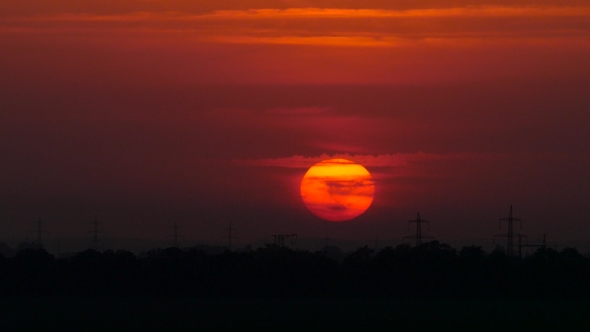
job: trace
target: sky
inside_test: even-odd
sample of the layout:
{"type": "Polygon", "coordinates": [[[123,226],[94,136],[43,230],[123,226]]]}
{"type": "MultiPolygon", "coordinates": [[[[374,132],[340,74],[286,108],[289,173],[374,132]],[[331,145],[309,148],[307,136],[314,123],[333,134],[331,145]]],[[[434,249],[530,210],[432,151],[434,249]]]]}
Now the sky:
{"type": "Polygon", "coordinates": [[[107,237],[166,240],[177,222],[186,241],[220,244],[230,221],[241,244],[270,240],[272,234],[298,234],[299,238],[335,239],[396,245],[413,232],[406,223],[419,215],[430,222],[429,235],[446,244],[491,246],[492,235],[506,232],[506,223],[499,230],[499,219],[507,216],[511,203],[522,222],[516,229],[534,243],[545,233],[552,243],[590,249],[590,60],[590,2],[575,0],[421,1],[249,0],[240,1],[124,0],[40,0],[18,1],[0,0],[0,242],[31,240],[36,219],[46,222],[46,239],[86,237],[96,215],[107,237]],[[309,166],[330,158],[345,158],[363,165],[373,175],[375,194],[371,208],[354,220],[336,223],[322,220],[307,210],[300,196],[300,183],[309,166]]]}

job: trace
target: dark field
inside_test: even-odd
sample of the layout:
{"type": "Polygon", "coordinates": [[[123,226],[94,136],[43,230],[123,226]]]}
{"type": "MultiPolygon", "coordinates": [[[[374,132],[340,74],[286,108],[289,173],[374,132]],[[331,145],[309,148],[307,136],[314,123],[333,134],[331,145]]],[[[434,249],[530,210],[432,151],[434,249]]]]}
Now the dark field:
{"type": "Polygon", "coordinates": [[[30,298],[26,297],[8,298],[0,298],[0,331],[165,331],[200,331],[204,330],[233,331],[257,330],[262,331],[362,331],[396,331],[559,331],[574,330],[587,331],[590,326],[590,301],[528,301],[476,300],[422,300],[320,299],[222,299],[90,297],[53,298],[47,297],[30,298]]]}
{"type": "Polygon", "coordinates": [[[464,247],[460,251],[434,241],[416,247],[402,246],[385,248],[377,253],[364,246],[338,260],[331,259],[328,252],[304,252],[271,246],[250,252],[226,252],[211,255],[197,250],[158,249],[141,258],[124,251],[97,252],[90,250],[78,253],[69,258],[57,259],[43,250],[22,250],[13,257],[0,259],[0,331],[327,331],[590,331],[590,259],[571,247],[559,251],[542,247],[532,255],[521,259],[497,251],[487,254],[478,247],[464,247]]]}

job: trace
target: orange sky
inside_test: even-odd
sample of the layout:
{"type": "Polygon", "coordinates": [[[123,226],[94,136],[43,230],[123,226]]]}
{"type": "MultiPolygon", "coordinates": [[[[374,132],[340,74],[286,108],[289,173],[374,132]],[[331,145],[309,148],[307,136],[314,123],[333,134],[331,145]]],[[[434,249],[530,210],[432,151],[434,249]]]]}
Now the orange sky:
{"type": "Polygon", "coordinates": [[[484,79],[547,76],[589,75],[585,61],[589,53],[590,7],[582,2],[521,3],[517,6],[499,2],[479,6],[457,7],[441,5],[435,8],[402,6],[398,8],[384,7],[379,2],[367,3],[365,8],[351,7],[319,7],[324,2],[254,2],[251,7],[245,2],[236,7],[229,3],[220,6],[179,4],[176,8],[168,2],[129,2],[125,5],[114,5],[108,11],[106,6],[76,4],[35,8],[7,8],[0,22],[1,37],[8,48],[1,57],[12,69],[8,74],[30,79],[39,72],[69,80],[82,80],[89,75],[104,80],[114,79],[129,84],[222,84],[226,83],[341,84],[391,83],[396,84],[480,80],[484,79]],[[29,48],[33,43],[36,47],[35,53],[29,48]],[[27,73],[34,65],[36,73],[27,73]]]}
{"type": "Polygon", "coordinates": [[[523,220],[536,220],[528,230],[540,233],[561,228],[561,223],[580,225],[590,216],[586,210],[590,197],[587,169],[590,164],[590,116],[590,4],[586,1],[470,1],[468,6],[454,1],[219,1],[0,1],[0,145],[2,181],[0,196],[8,203],[0,212],[0,233],[13,240],[30,231],[29,222],[45,215],[57,234],[86,234],[85,220],[100,211],[113,222],[112,236],[157,237],[169,222],[185,223],[189,237],[214,241],[228,219],[242,220],[243,238],[255,240],[273,232],[300,233],[307,236],[373,237],[376,232],[390,232],[393,239],[407,235],[404,222],[421,210],[434,228],[438,217],[452,239],[486,238],[510,204],[514,204],[523,220]],[[366,215],[337,229],[316,221],[298,197],[299,183],[307,167],[332,156],[350,159],[365,165],[376,178],[375,201],[366,215]]]}

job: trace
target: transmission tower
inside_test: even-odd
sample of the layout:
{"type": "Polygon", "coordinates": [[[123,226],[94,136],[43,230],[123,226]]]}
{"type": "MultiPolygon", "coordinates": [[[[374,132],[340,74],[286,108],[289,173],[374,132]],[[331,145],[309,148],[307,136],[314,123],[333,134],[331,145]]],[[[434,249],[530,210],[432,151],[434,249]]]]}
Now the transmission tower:
{"type": "Polygon", "coordinates": [[[519,257],[522,257],[522,247],[540,247],[545,248],[546,246],[546,234],[543,234],[543,240],[542,244],[522,244],[521,242],[521,238],[519,235],[519,257]]]}
{"type": "Polygon", "coordinates": [[[521,255],[521,245],[522,237],[526,237],[526,235],[520,234],[515,234],[513,230],[513,225],[514,221],[520,221],[520,229],[522,229],[522,220],[518,218],[513,218],[513,208],[511,204],[508,218],[501,218],[499,224],[500,229],[502,221],[507,221],[508,225],[508,232],[506,233],[494,235],[494,243],[496,237],[503,237],[507,238],[507,246],[506,251],[507,255],[512,256],[514,255],[513,244],[514,246],[514,238],[517,237],[519,238],[519,255],[521,255]]]}
{"type": "Polygon", "coordinates": [[[40,220],[42,219],[40,218],[34,223],[36,226],[36,230],[31,232],[36,233],[36,235],[37,239],[36,244],[39,248],[42,248],[43,247],[42,240],[42,234],[46,232],[43,228],[46,223],[40,220]]]}
{"type": "Polygon", "coordinates": [[[422,242],[422,239],[426,239],[426,238],[435,240],[434,239],[434,237],[428,236],[423,236],[422,233],[422,228],[421,224],[423,223],[427,223],[428,227],[428,231],[429,229],[429,221],[421,219],[419,213],[417,213],[417,219],[408,221],[408,230],[409,228],[410,223],[415,222],[416,224],[416,235],[414,236],[407,236],[403,237],[403,241],[406,239],[416,239],[416,247],[420,246],[422,242]]]}
{"type": "Polygon", "coordinates": [[[279,247],[284,247],[284,240],[291,237],[293,238],[291,244],[295,244],[297,240],[297,235],[295,234],[281,234],[277,235],[272,235],[274,238],[274,244],[279,247]]]}
{"type": "Polygon", "coordinates": [[[178,233],[179,228],[177,225],[177,223],[174,223],[174,226],[170,228],[173,230],[173,236],[172,234],[173,240],[173,247],[179,248],[179,243],[178,239],[183,237],[181,236],[179,236],[178,233]]]}
{"type": "Polygon", "coordinates": [[[99,239],[99,234],[105,232],[99,231],[99,225],[102,224],[98,222],[97,217],[98,216],[95,216],[95,220],[91,224],[94,228],[88,232],[92,233],[92,238],[91,249],[92,249],[98,252],[103,250],[103,247],[101,246],[101,242],[99,239]]]}
{"type": "Polygon", "coordinates": [[[230,227],[223,229],[228,232],[228,236],[223,238],[228,240],[228,247],[231,252],[232,248],[232,240],[235,239],[239,241],[239,238],[231,234],[233,233],[231,232],[235,232],[236,229],[232,227],[231,220],[229,226],[230,227]]]}
{"type": "Polygon", "coordinates": [[[61,254],[61,242],[59,237],[57,237],[56,241],[57,253],[59,257],[61,254]]]}

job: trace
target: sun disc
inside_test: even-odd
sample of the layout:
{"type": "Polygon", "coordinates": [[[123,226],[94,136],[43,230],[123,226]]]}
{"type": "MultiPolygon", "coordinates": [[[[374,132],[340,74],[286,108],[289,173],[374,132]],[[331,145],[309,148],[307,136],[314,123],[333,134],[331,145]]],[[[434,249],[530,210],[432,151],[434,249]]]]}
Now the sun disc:
{"type": "Polygon", "coordinates": [[[368,170],[361,165],[347,159],[329,159],[313,165],[305,174],[301,183],[301,196],[307,208],[314,214],[322,219],[336,222],[349,220],[357,217],[365,212],[371,205],[374,195],[374,184],[368,170]]]}

